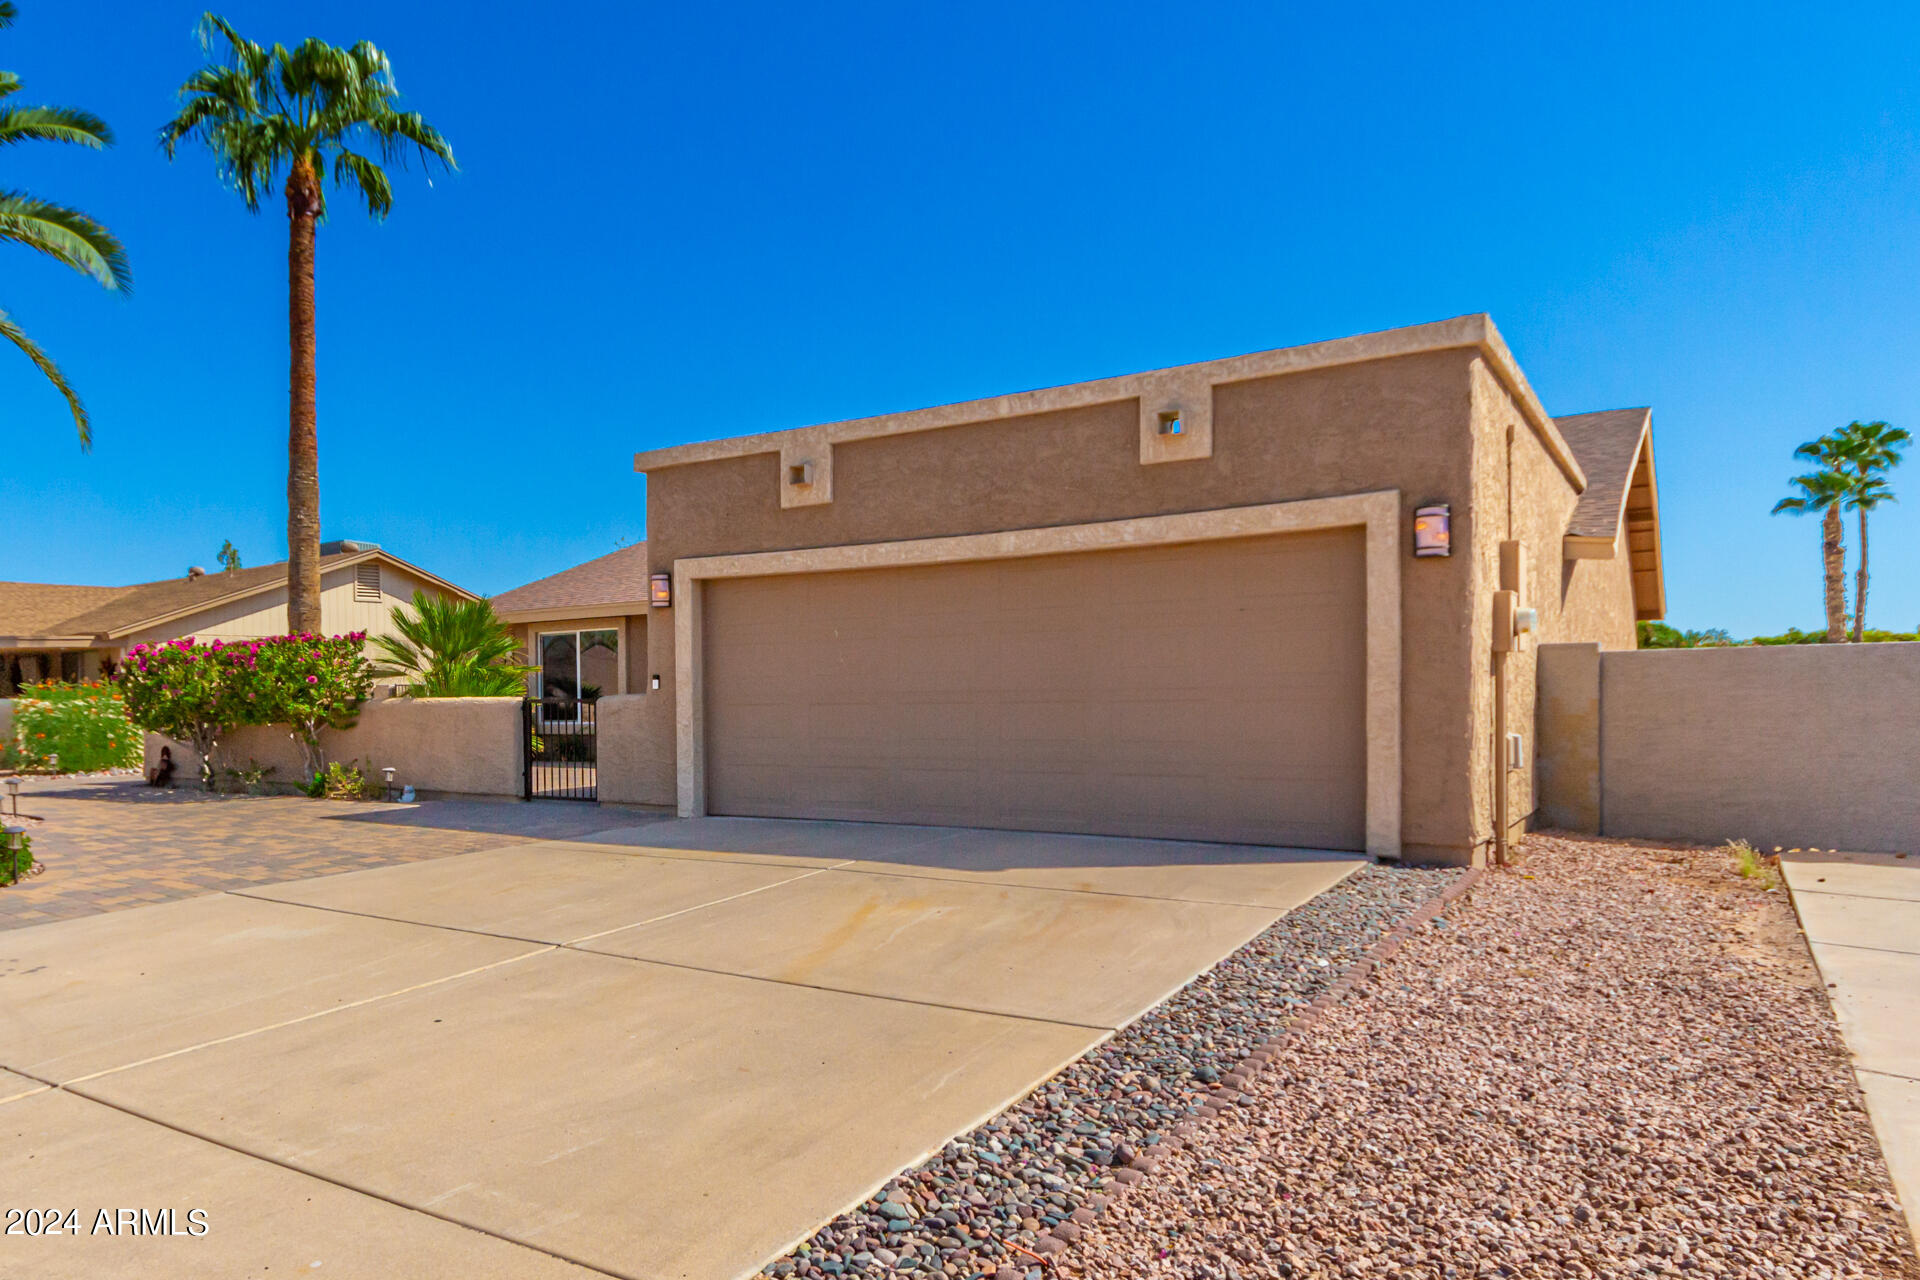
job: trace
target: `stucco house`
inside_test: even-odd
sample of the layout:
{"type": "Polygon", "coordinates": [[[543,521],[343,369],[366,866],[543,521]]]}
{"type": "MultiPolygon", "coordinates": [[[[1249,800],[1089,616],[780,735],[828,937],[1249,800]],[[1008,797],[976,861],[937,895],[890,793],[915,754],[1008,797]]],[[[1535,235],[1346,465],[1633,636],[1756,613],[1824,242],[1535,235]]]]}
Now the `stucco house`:
{"type": "MultiPolygon", "coordinates": [[[[20,685],[47,678],[90,679],[107,672],[133,644],[153,644],[189,635],[209,639],[253,639],[287,632],[286,563],[210,573],[195,568],[180,578],[117,587],[0,582],[0,697],[12,694],[20,685]]],[[[410,600],[415,589],[465,600],[476,596],[368,542],[341,540],[321,545],[322,630],[332,634],[361,630],[378,635],[390,630],[390,609],[410,600]]]]}
{"type": "Polygon", "coordinates": [[[629,796],[672,800],[680,813],[872,820],[1310,846],[1454,863],[1478,862],[1534,815],[1534,645],[1549,640],[1632,647],[1636,623],[1665,609],[1649,411],[1549,416],[1488,316],[1473,317],[954,405],[660,449],[635,457],[647,480],[646,569],[671,573],[671,595],[628,631],[626,669],[665,677],[636,721],[666,739],[663,774],[629,796]]]}
{"type": "Polygon", "coordinates": [[[530,694],[550,704],[567,704],[587,689],[611,696],[639,692],[645,687],[648,610],[648,562],[645,542],[631,545],[495,596],[491,602],[496,612],[519,639],[528,663],[537,668],[530,680],[530,694]]]}

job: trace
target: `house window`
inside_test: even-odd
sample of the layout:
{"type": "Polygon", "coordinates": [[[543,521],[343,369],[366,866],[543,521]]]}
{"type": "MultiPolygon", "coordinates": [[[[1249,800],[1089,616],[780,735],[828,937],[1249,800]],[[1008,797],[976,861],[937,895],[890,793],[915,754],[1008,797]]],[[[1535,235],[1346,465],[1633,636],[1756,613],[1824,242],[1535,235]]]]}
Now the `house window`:
{"type": "Polygon", "coordinates": [[[381,575],[380,566],[375,561],[358,565],[355,571],[354,598],[356,602],[366,602],[379,603],[382,597],[381,575]]]}
{"type": "Polygon", "coordinates": [[[620,667],[619,634],[616,629],[543,632],[538,637],[539,674],[538,679],[539,697],[547,718],[572,718],[578,701],[595,702],[605,693],[617,692],[620,667]]]}

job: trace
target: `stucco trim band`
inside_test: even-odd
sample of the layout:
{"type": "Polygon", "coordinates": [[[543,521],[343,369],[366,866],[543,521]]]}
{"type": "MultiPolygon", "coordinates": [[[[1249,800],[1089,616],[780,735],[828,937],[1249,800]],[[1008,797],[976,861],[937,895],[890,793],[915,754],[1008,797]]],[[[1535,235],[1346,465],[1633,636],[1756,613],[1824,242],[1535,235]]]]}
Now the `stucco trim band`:
{"type": "Polygon", "coordinates": [[[674,564],[677,810],[682,818],[706,814],[702,653],[702,584],[712,579],[841,571],[1003,559],[1356,527],[1365,529],[1366,617],[1366,849],[1375,858],[1400,857],[1402,769],[1400,496],[1397,489],[1315,499],[1093,523],[936,538],[683,559],[674,564]]]}
{"type": "MultiPolygon", "coordinates": [[[[1473,314],[1432,323],[1099,380],[872,417],[675,446],[635,454],[634,470],[644,472],[714,460],[780,452],[785,463],[798,449],[815,462],[817,487],[821,468],[829,468],[833,444],[1137,399],[1142,400],[1142,463],[1211,455],[1210,423],[1167,452],[1147,443],[1148,419],[1166,407],[1166,388],[1182,388],[1182,407],[1193,413],[1210,413],[1210,403],[1196,396],[1197,388],[1450,349],[1477,348],[1576,492],[1586,489],[1585,474],[1552,418],[1547,414],[1489,315],[1473,314]]],[[[806,502],[830,501],[829,492],[809,495],[806,502]]],[[[782,506],[801,505],[799,498],[787,498],[784,481],[782,506]]]]}

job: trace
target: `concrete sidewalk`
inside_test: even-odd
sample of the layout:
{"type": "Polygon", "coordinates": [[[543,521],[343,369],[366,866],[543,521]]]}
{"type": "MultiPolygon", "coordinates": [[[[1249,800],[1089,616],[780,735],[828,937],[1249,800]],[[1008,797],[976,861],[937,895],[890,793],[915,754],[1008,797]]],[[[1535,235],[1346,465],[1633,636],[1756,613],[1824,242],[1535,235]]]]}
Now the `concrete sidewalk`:
{"type": "Polygon", "coordinates": [[[1854,1056],[1857,1074],[1894,1183],[1916,1238],[1920,1238],[1920,858],[1893,854],[1789,855],[1781,863],[1806,937],[1825,982],[1844,1035],[1854,1056]]]}

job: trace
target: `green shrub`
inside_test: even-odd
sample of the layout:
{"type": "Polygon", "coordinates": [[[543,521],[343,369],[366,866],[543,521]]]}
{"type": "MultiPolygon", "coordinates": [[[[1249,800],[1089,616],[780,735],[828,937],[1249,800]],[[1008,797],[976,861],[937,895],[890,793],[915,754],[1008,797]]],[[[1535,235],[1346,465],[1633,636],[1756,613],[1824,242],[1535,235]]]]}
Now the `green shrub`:
{"type": "Polygon", "coordinates": [[[141,733],[130,720],[125,700],[114,687],[103,682],[53,683],[28,686],[14,701],[15,754],[20,768],[68,773],[140,766],[141,760],[141,733]]]}
{"type": "Polygon", "coordinates": [[[384,780],[370,776],[373,767],[362,768],[358,762],[348,763],[333,761],[316,773],[305,788],[307,794],[316,798],[343,799],[384,799],[386,795],[384,780]]]}
{"type": "Polygon", "coordinates": [[[1733,857],[1735,873],[1742,878],[1755,881],[1763,888],[1770,889],[1779,887],[1780,877],[1776,868],[1778,858],[1770,860],[1745,840],[1735,840],[1727,842],[1726,851],[1733,857]]]}

